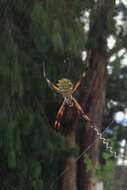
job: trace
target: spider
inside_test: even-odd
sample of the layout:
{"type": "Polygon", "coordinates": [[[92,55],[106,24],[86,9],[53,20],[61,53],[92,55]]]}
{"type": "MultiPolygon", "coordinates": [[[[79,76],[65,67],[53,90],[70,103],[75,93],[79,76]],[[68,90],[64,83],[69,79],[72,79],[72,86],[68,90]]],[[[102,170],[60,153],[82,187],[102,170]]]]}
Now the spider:
{"type": "Polygon", "coordinates": [[[56,128],[60,128],[60,120],[63,115],[65,109],[65,105],[69,105],[67,106],[72,107],[75,105],[75,106],[77,110],[81,115],[83,118],[89,122],[91,122],[90,118],[85,114],[82,108],[77,101],[77,100],[72,96],[76,93],[80,86],[82,82],[86,75],[86,71],[84,72],[83,72],[82,76],[73,89],[73,85],[72,83],[69,79],[65,78],[63,78],[59,80],[58,81],[57,85],[55,85],[47,78],[45,70],[45,66],[43,63],[43,73],[44,77],[47,82],[49,87],[57,93],[63,96],[64,100],[56,116],[56,120],[54,124],[55,129],[56,128]]]}
{"type": "MultiPolygon", "coordinates": [[[[63,96],[64,100],[57,114],[56,119],[54,126],[56,129],[56,127],[60,128],[60,120],[64,112],[65,107],[66,103],[69,107],[73,107],[75,105],[76,108],[78,112],[82,115],[83,119],[87,120],[89,123],[93,123],[92,122],[89,117],[85,114],[82,108],[77,101],[73,96],[76,93],[80,86],[82,82],[86,75],[86,71],[84,72],[83,73],[80,79],[77,83],[74,88],[72,83],[69,79],[65,78],[59,79],[57,85],[55,85],[47,78],[45,70],[45,66],[43,63],[43,73],[44,77],[47,82],[49,87],[57,93],[63,96]]],[[[111,146],[109,144],[106,139],[102,137],[102,134],[95,125],[91,125],[90,127],[95,131],[100,140],[102,140],[103,144],[107,145],[106,146],[106,149],[109,149],[110,153],[113,153],[116,159],[117,158],[118,158],[115,151],[113,151],[111,146]]]]}

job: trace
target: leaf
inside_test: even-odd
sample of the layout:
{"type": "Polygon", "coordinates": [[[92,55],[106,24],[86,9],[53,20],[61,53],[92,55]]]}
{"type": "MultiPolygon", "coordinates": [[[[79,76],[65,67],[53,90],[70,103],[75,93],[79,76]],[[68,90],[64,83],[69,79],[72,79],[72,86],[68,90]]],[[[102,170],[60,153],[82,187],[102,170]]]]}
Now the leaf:
{"type": "Polygon", "coordinates": [[[36,189],[40,190],[43,190],[43,181],[39,179],[35,180],[32,182],[33,190],[38,190],[36,189]]]}
{"type": "Polygon", "coordinates": [[[109,153],[104,152],[103,154],[103,158],[106,160],[107,160],[113,156],[109,153]]]}
{"type": "Polygon", "coordinates": [[[84,157],[84,162],[86,165],[86,172],[88,172],[92,170],[93,169],[92,162],[89,158],[87,154],[85,154],[84,157]]]}
{"type": "Polygon", "coordinates": [[[14,168],[16,165],[16,159],[14,150],[12,149],[8,154],[8,167],[10,168],[14,168]]]}
{"type": "Polygon", "coordinates": [[[52,41],[55,51],[59,51],[63,50],[63,45],[64,47],[62,39],[59,33],[54,33],[52,36],[52,41]]]}

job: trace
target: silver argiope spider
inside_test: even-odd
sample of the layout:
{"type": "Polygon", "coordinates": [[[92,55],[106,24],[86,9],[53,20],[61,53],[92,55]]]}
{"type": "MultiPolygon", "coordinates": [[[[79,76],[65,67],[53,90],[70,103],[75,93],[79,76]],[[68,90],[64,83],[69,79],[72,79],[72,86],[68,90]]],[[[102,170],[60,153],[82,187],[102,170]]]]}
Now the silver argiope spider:
{"type": "MultiPolygon", "coordinates": [[[[55,129],[56,127],[60,128],[60,120],[64,112],[65,107],[66,103],[69,107],[73,107],[75,104],[75,106],[77,110],[81,115],[83,118],[89,122],[89,124],[92,124],[92,122],[90,118],[85,114],[82,108],[73,96],[76,93],[80,86],[82,82],[86,75],[86,72],[83,72],[82,76],[73,89],[73,83],[68,79],[65,78],[58,80],[57,86],[52,83],[46,76],[45,67],[43,63],[43,73],[44,77],[47,82],[49,87],[57,93],[63,96],[64,100],[57,114],[55,123],[54,124],[55,129]]],[[[117,158],[118,158],[115,151],[113,151],[111,146],[110,146],[108,141],[104,138],[103,139],[102,134],[95,125],[90,125],[91,129],[93,129],[96,133],[100,140],[102,140],[103,144],[107,145],[106,146],[106,149],[109,149],[110,153],[114,154],[114,157],[117,158]]]]}
{"type": "Polygon", "coordinates": [[[86,72],[83,72],[81,79],[78,81],[74,88],[73,89],[73,85],[72,83],[69,79],[65,78],[63,78],[59,80],[58,81],[57,85],[55,85],[48,79],[46,75],[44,63],[43,65],[43,73],[44,77],[47,82],[49,87],[57,93],[63,96],[64,100],[57,114],[56,119],[54,126],[56,129],[56,127],[60,128],[60,120],[64,112],[65,107],[66,103],[69,107],[71,107],[75,105],[76,108],[79,113],[81,113],[82,117],[89,122],[91,122],[90,118],[85,114],[82,108],[73,96],[76,93],[80,86],[82,82],[86,75],[86,72]]]}

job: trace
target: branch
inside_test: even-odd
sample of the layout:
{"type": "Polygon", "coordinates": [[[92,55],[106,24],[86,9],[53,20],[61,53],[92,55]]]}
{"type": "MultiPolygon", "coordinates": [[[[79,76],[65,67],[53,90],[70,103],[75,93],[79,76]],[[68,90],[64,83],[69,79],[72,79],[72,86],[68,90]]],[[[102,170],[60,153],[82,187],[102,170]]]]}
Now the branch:
{"type": "Polygon", "coordinates": [[[125,66],[125,67],[120,69],[120,70],[109,75],[108,76],[107,78],[110,79],[115,77],[121,74],[123,74],[127,73],[127,66],[125,66]]]}

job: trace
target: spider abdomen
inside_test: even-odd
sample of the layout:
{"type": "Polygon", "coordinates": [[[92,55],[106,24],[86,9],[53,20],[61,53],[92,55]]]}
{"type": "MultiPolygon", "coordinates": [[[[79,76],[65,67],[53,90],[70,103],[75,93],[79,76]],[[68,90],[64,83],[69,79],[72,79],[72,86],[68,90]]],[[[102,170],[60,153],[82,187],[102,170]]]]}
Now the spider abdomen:
{"type": "Polygon", "coordinates": [[[63,95],[63,97],[71,97],[72,95],[73,85],[71,81],[68,79],[64,78],[59,80],[58,81],[57,85],[60,91],[61,95],[63,95]]]}
{"type": "Polygon", "coordinates": [[[72,96],[72,90],[61,90],[60,92],[63,97],[66,98],[64,97],[70,98],[68,97],[72,96]]]}

